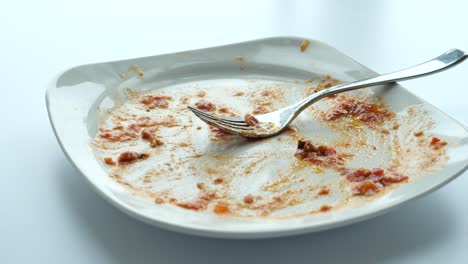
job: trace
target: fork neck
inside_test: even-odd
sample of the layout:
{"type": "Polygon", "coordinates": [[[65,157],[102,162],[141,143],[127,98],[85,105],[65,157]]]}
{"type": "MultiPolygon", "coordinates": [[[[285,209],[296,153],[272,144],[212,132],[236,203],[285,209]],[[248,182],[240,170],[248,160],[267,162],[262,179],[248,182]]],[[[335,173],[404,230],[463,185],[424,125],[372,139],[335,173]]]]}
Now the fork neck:
{"type": "Polygon", "coordinates": [[[297,109],[295,115],[299,114],[303,110],[312,104],[321,99],[328,96],[344,92],[362,88],[400,81],[421,77],[443,71],[452,67],[464,61],[468,56],[468,54],[458,49],[452,49],[434,59],[418,65],[402,70],[370,78],[336,86],[318,92],[313,94],[294,105],[297,109]]]}

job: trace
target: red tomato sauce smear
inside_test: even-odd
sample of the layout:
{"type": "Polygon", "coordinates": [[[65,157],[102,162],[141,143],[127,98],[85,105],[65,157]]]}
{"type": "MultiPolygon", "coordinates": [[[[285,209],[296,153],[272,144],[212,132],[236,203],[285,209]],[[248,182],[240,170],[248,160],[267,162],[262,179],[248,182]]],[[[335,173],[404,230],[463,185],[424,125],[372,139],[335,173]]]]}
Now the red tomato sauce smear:
{"type": "Polygon", "coordinates": [[[162,108],[164,109],[168,108],[169,104],[168,100],[172,100],[172,97],[168,96],[158,96],[146,95],[148,96],[144,96],[140,102],[145,105],[150,109],[158,108],[162,108]]]}
{"type": "Polygon", "coordinates": [[[331,108],[327,111],[325,116],[327,120],[336,120],[345,116],[353,117],[363,122],[370,123],[379,123],[388,117],[390,117],[394,114],[385,108],[383,104],[374,104],[347,97],[341,96],[336,99],[331,108]]]}
{"type": "Polygon", "coordinates": [[[353,195],[360,196],[370,196],[382,191],[384,187],[397,183],[403,182],[408,180],[408,177],[397,173],[390,172],[380,168],[376,168],[372,170],[360,168],[358,169],[346,169],[342,174],[349,182],[356,183],[353,189],[353,195]]]}
{"type": "Polygon", "coordinates": [[[297,149],[294,155],[296,158],[304,160],[316,165],[327,167],[342,166],[344,163],[344,159],[347,155],[340,154],[334,149],[328,146],[323,145],[315,146],[311,141],[300,139],[298,143],[297,149]]]}
{"type": "Polygon", "coordinates": [[[206,100],[201,100],[197,102],[196,101],[195,105],[198,109],[207,111],[211,112],[216,110],[217,108],[215,104],[206,100]]]}

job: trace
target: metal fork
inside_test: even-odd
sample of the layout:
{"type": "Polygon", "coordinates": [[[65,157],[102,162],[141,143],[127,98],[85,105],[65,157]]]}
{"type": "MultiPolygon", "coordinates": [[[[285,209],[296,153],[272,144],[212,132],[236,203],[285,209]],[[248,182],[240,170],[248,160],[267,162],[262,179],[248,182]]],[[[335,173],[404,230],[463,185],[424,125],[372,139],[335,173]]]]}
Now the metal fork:
{"type": "Polygon", "coordinates": [[[195,115],[205,122],[222,130],[233,134],[237,134],[245,137],[254,138],[270,137],[279,134],[306,108],[321,99],[331,95],[362,88],[411,79],[420,77],[442,71],[454,66],[463,61],[467,58],[468,54],[458,49],[452,49],[430,61],[402,70],[382,75],[376,77],[339,85],[319,91],[294,104],[269,113],[255,116],[260,124],[268,124],[268,129],[257,129],[257,126],[253,126],[246,123],[245,119],[238,119],[219,116],[214,116],[208,113],[189,106],[188,107],[195,115]]]}

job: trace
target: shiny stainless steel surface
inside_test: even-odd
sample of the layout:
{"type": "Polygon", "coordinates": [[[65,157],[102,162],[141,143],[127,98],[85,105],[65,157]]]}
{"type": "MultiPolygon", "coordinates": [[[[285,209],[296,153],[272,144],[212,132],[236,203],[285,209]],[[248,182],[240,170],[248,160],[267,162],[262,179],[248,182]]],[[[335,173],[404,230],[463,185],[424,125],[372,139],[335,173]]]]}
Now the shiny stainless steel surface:
{"type": "Polygon", "coordinates": [[[267,131],[263,130],[256,130],[254,127],[250,126],[242,119],[229,118],[220,116],[214,116],[190,106],[188,108],[199,118],[209,124],[228,132],[251,138],[259,138],[268,137],[280,134],[301,112],[314,103],[328,96],[357,89],[363,88],[400,81],[417,78],[436,73],[450,68],[464,61],[468,56],[468,54],[458,49],[453,49],[427,62],[402,70],[366,79],[339,85],[323,90],[317,92],[311,95],[299,102],[294,104],[269,113],[255,116],[261,123],[269,123],[274,125],[267,131]]]}

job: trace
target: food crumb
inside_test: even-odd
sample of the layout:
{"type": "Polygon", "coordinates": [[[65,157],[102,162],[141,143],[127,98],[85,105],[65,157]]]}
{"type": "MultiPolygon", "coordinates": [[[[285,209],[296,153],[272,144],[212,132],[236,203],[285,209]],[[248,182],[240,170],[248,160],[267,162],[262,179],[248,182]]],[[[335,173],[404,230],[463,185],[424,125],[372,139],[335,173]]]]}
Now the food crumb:
{"type": "Polygon", "coordinates": [[[248,204],[252,204],[254,202],[254,198],[253,195],[250,194],[246,196],[243,198],[244,203],[248,204]]]}
{"type": "Polygon", "coordinates": [[[225,181],[221,178],[217,178],[212,182],[215,184],[220,184],[224,182],[225,181]]]}
{"type": "Polygon", "coordinates": [[[222,113],[229,113],[229,109],[227,107],[223,107],[219,109],[219,112],[222,113]]]}
{"type": "Polygon", "coordinates": [[[303,52],[307,49],[308,45],[309,47],[310,41],[306,39],[300,44],[300,48],[301,52],[303,52]]]}
{"type": "Polygon", "coordinates": [[[320,207],[320,212],[326,212],[332,209],[332,206],[328,205],[324,205],[320,207]]]}
{"type": "Polygon", "coordinates": [[[269,112],[269,110],[265,107],[261,105],[257,106],[252,112],[252,114],[265,114],[269,112]]]}
{"type": "Polygon", "coordinates": [[[204,91],[200,91],[195,95],[198,97],[202,97],[206,96],[206,92],[204,91]]]}
{"type": "Polygon", "coordinates": [[[234,93],[234,96],[243,96],[245,93],[241,91],[234,93]]]}
{"type": "Polygon", "coordinates": [[[143,130],[141,136],[143,137],[141,138],[150,142],[150,147],[155,148],[155,147],[160,146],[164,144],[155,134],[147,130],[143,130]]]}
{"type": "Polygon", "coordinates": [[[399,128],[399,124],[395,123],[392,128],[393,130],[397,130],[399,128]]]}
{"type": "Polygon", "coordinates": [[[431,145],[434,145],[441,141],[439,138],[435,137],[433,137],[431,141],[431,145]]]}
{"type": "Polygon", "coordinates": [[[113,161],[114,160],[110,157],[106,157],[105,156],[104,161],[107,165],[113,166],[117,164],[115,163],[117,162],[113,161]]]}
{"type": "Polygon", "coordinates": [[[202,183],[197,183],[196,185],[199,190],[204,190],[204,184],[202,183]]]}
{"type": "Polygon", "coordinates": [[[187,104],[189,100],[189,98],[184,96],[180,98],[180,102],[184,104],[187,104]]]}
{"type": "Polygon", "coordinates": [[[304,160],[316,165],[327,167],[333,167],[342,166],[344,163],[346,158],[351,155],[344,153],[339,153],[334,149],[330,147],[325,145],[321,145],[317,146],[313,145],[310,140],[299,139],[298,142],[297,149],[294,155],[296,158],[304,160]]]}
{"type": "Polygon", "coordinates": [[[196,107],[201,110],[211,111],[215,111],[216,109],[216,105],[211,102],[210,102],[206,100],[201,100],[196,103],[195,104],[196,107]]]}
{"type": "Polygon", "coordinates": [[[233,58],[237,61],[243,62],[244,61],[244,57],[242,56],[236,56],[233,58]]]}
{"type": "Polygon", "coordinates": [[[331,192],[330,191],[329,187],[325,186],[322,186],[319,191],[318,194],[319,195],[327,195],[331,192]]]}
{"type": "Polygon", "coordinates": [[[382,186],[380,183],[374,183],[373,181],[367,180],[357,185],[353,190],[353,195],[358,196],[371,196],[381,191],[383,187],[382,186]]]}
{"type": "Polygon", "coordinates": [[[205,171],[209,174],[217,174],[220,172],[216,169],[212,168],[206,168],[207,169],[205,171]]]}
{"type": "Polygon", "coordinates": [[[140,102],[145,105],[151,109],[158,108],[167,109],[169,105],[168,100],[172,100],[172,97],[168,96],[156,96],[146,95],[148,96],[144,96],[140,102]]]}
{"type": "Polygon", "coordinates": [[[128,71],[133,73],[137,75],[138,75],[139,78],[143,78],[144,76],[144,72],[142,70],[135,66],[133,66],[129,68],[128,71]]]}
{"type": "Polygon", "coordinates": [[[216,214],[224,214],[230,212],[229,206],[225,203],[221,203],[221,202],[217,204],[216,204],[213,210],[216,214]]]}
{"type": "Polygon", "coordinates": [[[245,122],[250,126],[254,126],[258,124],[259,123],[258,119],[254,116],[249,114],[246,114],[245,117],[245,122]]]}
{"type": "Polygon", "coordinates": [[[136,161],[139,160],[143,160],[149,158],[150,155],[147,153],[139,153],[131,151],[129,151],[121,153],[118,159],[119,164],[131,163],[136,161]]]}
{"type": "Polygon", "coordinates": [[[419,137],[423,135],[424,134],[423,131],[417,131],[419,132],[414,132],[413,135],[417,137],[419,137]]]}
{"type": "Polygon", "coordinates": [[[440,138],[434,137],[433,137],[430,144],[436,149],[440,149],[442,147],[447,145],[448,143],[446,141],[442,141],[440,138]]]}
{"type": "Polygon", "coordinates": [[[163,198],[159,197],[155,199],[155,203],[158,204],[163,204],[165,202],[163,198]]]}
{"type": "Polygon", "coordinates": [[[384,134],[388,134],[391,132],[387,129],[383,128],[379,131],[384,134]]]}
{"type": "Polygon", "coordinates": [[[270,92],[271,91],[265,90],[261,92],[261,95],[264,97],[268,97],[272,95],[272,93],[270,92]]]}

